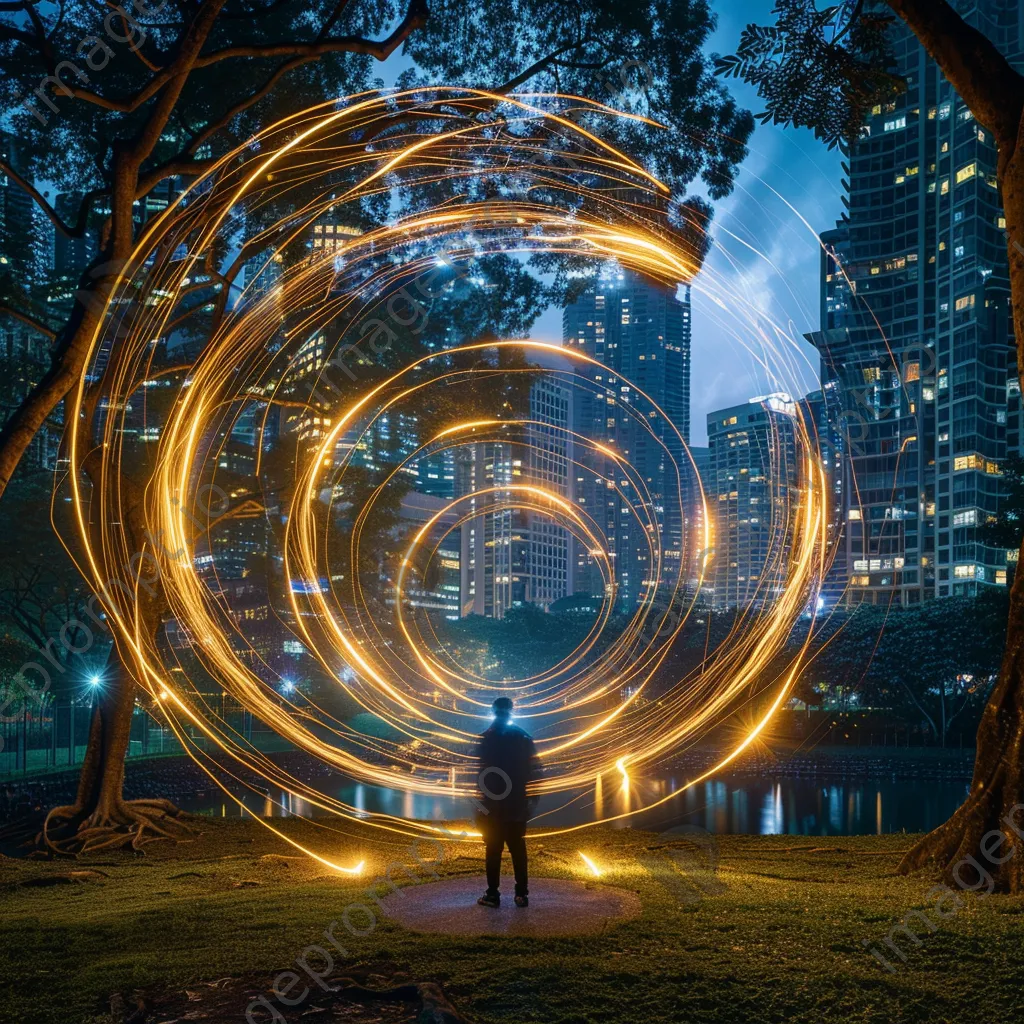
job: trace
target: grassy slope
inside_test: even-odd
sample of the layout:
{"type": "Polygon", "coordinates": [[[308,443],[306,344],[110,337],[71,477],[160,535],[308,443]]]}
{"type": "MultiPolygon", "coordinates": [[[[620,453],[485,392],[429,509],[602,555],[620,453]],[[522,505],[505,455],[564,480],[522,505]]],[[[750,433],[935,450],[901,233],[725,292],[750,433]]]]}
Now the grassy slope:
{"type": "MultiPolygon", "coordinates": [[[[1020,1019],[1024,981],[1024,898],[968,898],[960,911],[914,949],[896,974],[886,974],[862,947],[862,937],[879,943],[898,917],[922,901],[930,880],[893,877],[897,851],[908,847],[908,836],[816,840],[803,837],[722,837],[719,891],[684,905],[636,863],[655,840],[651,834],[623,830],[579,833],[533,845],[534,873],[583,878],[576,852],[580,847],[610,871],[605,881],[640,891],[644,916],[598,937],[556,940],[453,939],[416,936],[384,921],[365,939],[346,938],[354,960],[405,971],[416,979],[439,981],[462,1012],[479,1024],[710,1022],[829,1021],[949,1024],[1020,1019]]],[[[66,870],[70,865],[0,861],[3,896],[0,1020],[61,1024],[97,1020],[111,992],[183,986],[232,974],[272,975],[288,966],[366,886],[366,881],[340,878],[305,860],[260,859],[264,853],[295,853],[253,822],[212,820],[190,845],[155,844],[147,858],[97,857],[91,863],[111,876],[101,883],[26,889],[16,882],[31,875],[66,870]]],[[[284,827],[345,864],[364,855],[373,874],[404,852],[403,844],[388,849],[291,820],[284,827]]],[[[479,847],[450,847],[442,875],[478,871],[479,847]]]]}

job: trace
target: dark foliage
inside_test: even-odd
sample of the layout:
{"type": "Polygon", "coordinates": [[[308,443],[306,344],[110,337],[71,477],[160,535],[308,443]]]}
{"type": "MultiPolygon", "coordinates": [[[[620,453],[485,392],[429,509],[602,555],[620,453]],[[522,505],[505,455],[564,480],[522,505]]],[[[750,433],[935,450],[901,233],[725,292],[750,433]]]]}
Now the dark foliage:
{"type": "Polygon", "coordinates": [[[720,76],[738,78],[756,87],[766,109],[759,116],[762,122],[811,128],[830,148],[859,136],[868,110],[903,90],[904,81],[893,73],[887,35],[892,19],[879,12],[878,5],[859,0],[848,0],[819,10],[815,0],[777,0],[772,12],[776,22],[770,26],[747,25],[734,54],[716,58],[715,69],[720,76]]]}

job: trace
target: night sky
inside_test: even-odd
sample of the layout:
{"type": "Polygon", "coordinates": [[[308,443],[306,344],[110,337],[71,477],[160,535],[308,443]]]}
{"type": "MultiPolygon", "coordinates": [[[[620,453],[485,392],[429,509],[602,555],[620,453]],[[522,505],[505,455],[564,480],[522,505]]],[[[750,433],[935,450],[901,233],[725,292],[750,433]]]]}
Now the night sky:
{"type": "MultiPolygon", "coordinates": [[[[771,381],[736,336],[736,327],[701,290],[702,279],[714,279],[717,289],[743,295],[796,338],[818,328],[819,248],[815,233],[833,227],[842,210],[840,155],[817,141],[810,131],[757,126],[732,196],[716,205],[713,232],[717,243],[694,287],[691,395],[691,439],[694,444],[706,444],[706,413],[782,387],[795,392],[817,388],[817,356],[809,345],[800,341],[801,360],[790,345],[792,367],[781,380],[771,381]]],[[[709,49],[716,52],[733,52],[746,22],[771,23],[772,0],[713,0],[719,23],[709,49]]],[[[561,340],[561,310],[551,309],[535,325],[532,337],[549,341],[561,340]]],[[[731,79],[727,84],[738,101],[756,114],[762,109],[752,89],[731,79]]],[[[380,69],[385,84],[390,86],[408,61],[397,54],[380,69]]],[[[749,342],[750,329],[743,332],[749,342]]]]}
{"type": "MultiPolygon", "coordinates": [[[[841,202],[841,157],[837,149],[830,152],[809,131],[757,125],[733,195],[716,206],[715,237],[729,249],[729,258],[715,249],[704,271],[728,277],[736,291],[754,294],[758,306],[789,325],[795,338],[819,327],[819,247],[815,233],[833,227],[844,208],[841,202]],[[764,256],[759,256],[724,235],[727,230],[739,236],[764,256]]],[[[706,412],[748,399],[770,388],[770,383],[758,370],[748,352],[715,323],[715,308],[694,289],[693,321],[692,441],[703,444],[706,412]]],[[[711,48],[719,52],[733,52],[745,23],[770,24],[773,0],[716,0],[719,23],[711,48]]],[[[753,89],[730,79],[729,86],[737,100],[757,114],[763,110],[753,89]]],[[[802,367],[804,388],[816,388],[817,356],[812,348],[800,341],[811,365],[802,367]]]]}
{"type": "MultiPolygon", "coordinates": [[[[757,125],[733,195],[716,205],[713,233],[719,245],[711,255],[701,276],[715,275],[728,290],[750,296],[755,305],[785,325],[795,339],[818,328],[819,276],[819,248],[815,233],[832,227],[842,212],[840,154],[826,149],[809,131],[757,125]]],[[[706,413],[777,388],[735,336],[735,329],[725,324],[715,303],[700,293],[700,277],[693,290],[693,337],[691,391],[691,441],[706,444],[706,413]]],[[[715,52],[733,52],[746,22],[770,23],[773,0],[716,0],[719,25],[710,47],[715,52]]],[[[799,341],[806,360],[782,381],[791,390],[816,388],[817,356],[811,346],[799,341]]],[[[533,336],[550,340],[561,338],[561,312],[552,309],[536,325],[533,336]]],[[[757,115],[762,109],[754,90],[731,79],[728,84],[737,100],[757,115]]]]}

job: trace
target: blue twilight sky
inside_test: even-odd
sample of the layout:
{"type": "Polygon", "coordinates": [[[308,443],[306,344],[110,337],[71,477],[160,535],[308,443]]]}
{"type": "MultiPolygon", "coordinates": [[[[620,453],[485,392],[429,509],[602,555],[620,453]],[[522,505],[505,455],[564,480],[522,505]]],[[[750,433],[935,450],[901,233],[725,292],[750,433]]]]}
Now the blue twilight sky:
{"type": "MultiPolygon", "coordinates": [[[[802,393],[817,387],[817,356],[801,335],[818,328],[819,280],[819,247],[815,233],[832,227],[842,212],[840,155],[817,141],[810,131],[757,125],[732,196],[716,204],[713,231],[715,246],[693,288],[691,402],[691,439],[694,444],[706,444],[706,414],[775,389],[802,393]]],[[[714,52],[733,52],[746,23],[770,24],[773,0],[712,0],[719,24],[708,48],[714,52]]],[[[551,309],[536,324],[531,336],[548,341],[561,340],[561,310],[551,309]]],[[[753,89],[729,79],[728,86],[739,102],[758,115],[762,108],[753,89]]],[[[391,85],[409,61],[397,53],[378,71],[386,85],[391,85]]]]}
{"type": "MultiPolygon", "coordinates": [[[[819,245],[815,233],[832,227],[843,212],[839,150],[830,151],[806,129],[795,130],[757,124],[733,194],[716,207],[713,231],[717,244],[693,289],[693,337],[691,391],[691,433],[694,444],[706,443],[706,414],[781,386],[792,391],[817,387],[817,355],[801,336],[819,327],[819,245]],[[702,279],[711,277],[706,287],[742,294],[796,342],[805,361],[794,358],[795,369],[780,379],[771,379],[738,339],[734,327],[724,322],[715,303],[701,291],[702,279]]],[[[733,52],[743,28],[749,21],[770,25],[773,0],[713,0],[719,23],[710,48],[718,52],[733,52]]],[[[753,89],[730,79],[728,85],[739,102],[757,114],[763,109],[753,89]]],[[[774,360],[797,354],[792,341],[784,340],[774,360]]],[[[748,326],[740,333],[748,344],[752,337],[748,326]]]]}

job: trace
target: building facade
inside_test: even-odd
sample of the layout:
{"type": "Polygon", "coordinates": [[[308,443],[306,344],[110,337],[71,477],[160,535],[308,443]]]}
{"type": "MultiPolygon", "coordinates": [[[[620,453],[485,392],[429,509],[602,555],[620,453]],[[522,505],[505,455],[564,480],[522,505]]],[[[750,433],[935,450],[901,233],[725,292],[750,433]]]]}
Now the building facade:
{"type": "Polygon", "coordinates": [[[798,469],[795,450],[797,405],[789,395],[781,393],[751,399],[748,403],[709,413],[707,423],[709,445],[706,480],[708,509],[712,522],[713,558],[707,575],[712,607],[720,611],[771,604],[785,587],[790,548],[786,525],[790,504],[799,500],[798,469]]]}
{"type": "Polygon", "coordinates": [[[456,497],[467,497],[459,507],[460,516],[475,513],[460,529],[460,605],[462,614],[501,618],[512,608],[521,606],[526,602],[528,593],[529,525],[526,512],[513,508],[491,509],[494,504],[512,500],[513,492],[502,490],[512,484],[522,482],[522,451],[515,451],[512,444],[503,442],[482,442],[457,449],[455,465],[456,497]]]}
{"type": "MultiPolygon", "coordinates": [[[[843,482],[844,530],[842,553],[848,577],[846,603],[915,603],[935,597],[976,594],[984,588],[1005,586],[1015,553],[985,545],[979,530],[998,511],[1003,489],[1001,466],[1008,454],[1020,452],[1021,404],[1012,325],[1005,230],[996,178],[997,151],[992,136],[976,120],[914,38],[897,20],[893,28],[894,49],[907,92],[873,111],[847,162],[847,213],[835,231],[823,235],[821,331],[809,337],[822,353],[822,386],[840,397],[835,421],[845,447],[843,482]]],[[[997,43],[1017,68],[1024,69],[1024,14],[1016,0],[987,0],[959,5],[966,18],[997,43]]]]}
{"type": "MultiPolygon", "coordinates": [[[[582,366],[576,372],[590,384],[579,388],[573,415],[577,433],[616,451],[631,465],[638,479],[623,478],[612,461],[588,452],[580,458],[586,470],[577,475],[576,499],[605,533],[616,575],[618,604],[628,608],[642,600],[656,581],[649,540],[643,518],[629,513],[629,505],[646,507],[645,516],[657,522],[663,549],[662,579],[676,577],[683,554],[684,507],[688,482],[675,471],[689,465],[679,438],[664,417],[689,441],[691,317],[689,287],[680,292],[613,265],[604,268],[563,313],[563,345],[596,360],[602,367],[582,366]],[[650,424],[650,432],[639,423],[636,412],[650,424]],[[656,415],[655,404],[666,416],[656,415]]],[[[586,551],[579,550],[576,569],[581,588],[598,594],[602,585],[596,565],[586,551]]]]}

